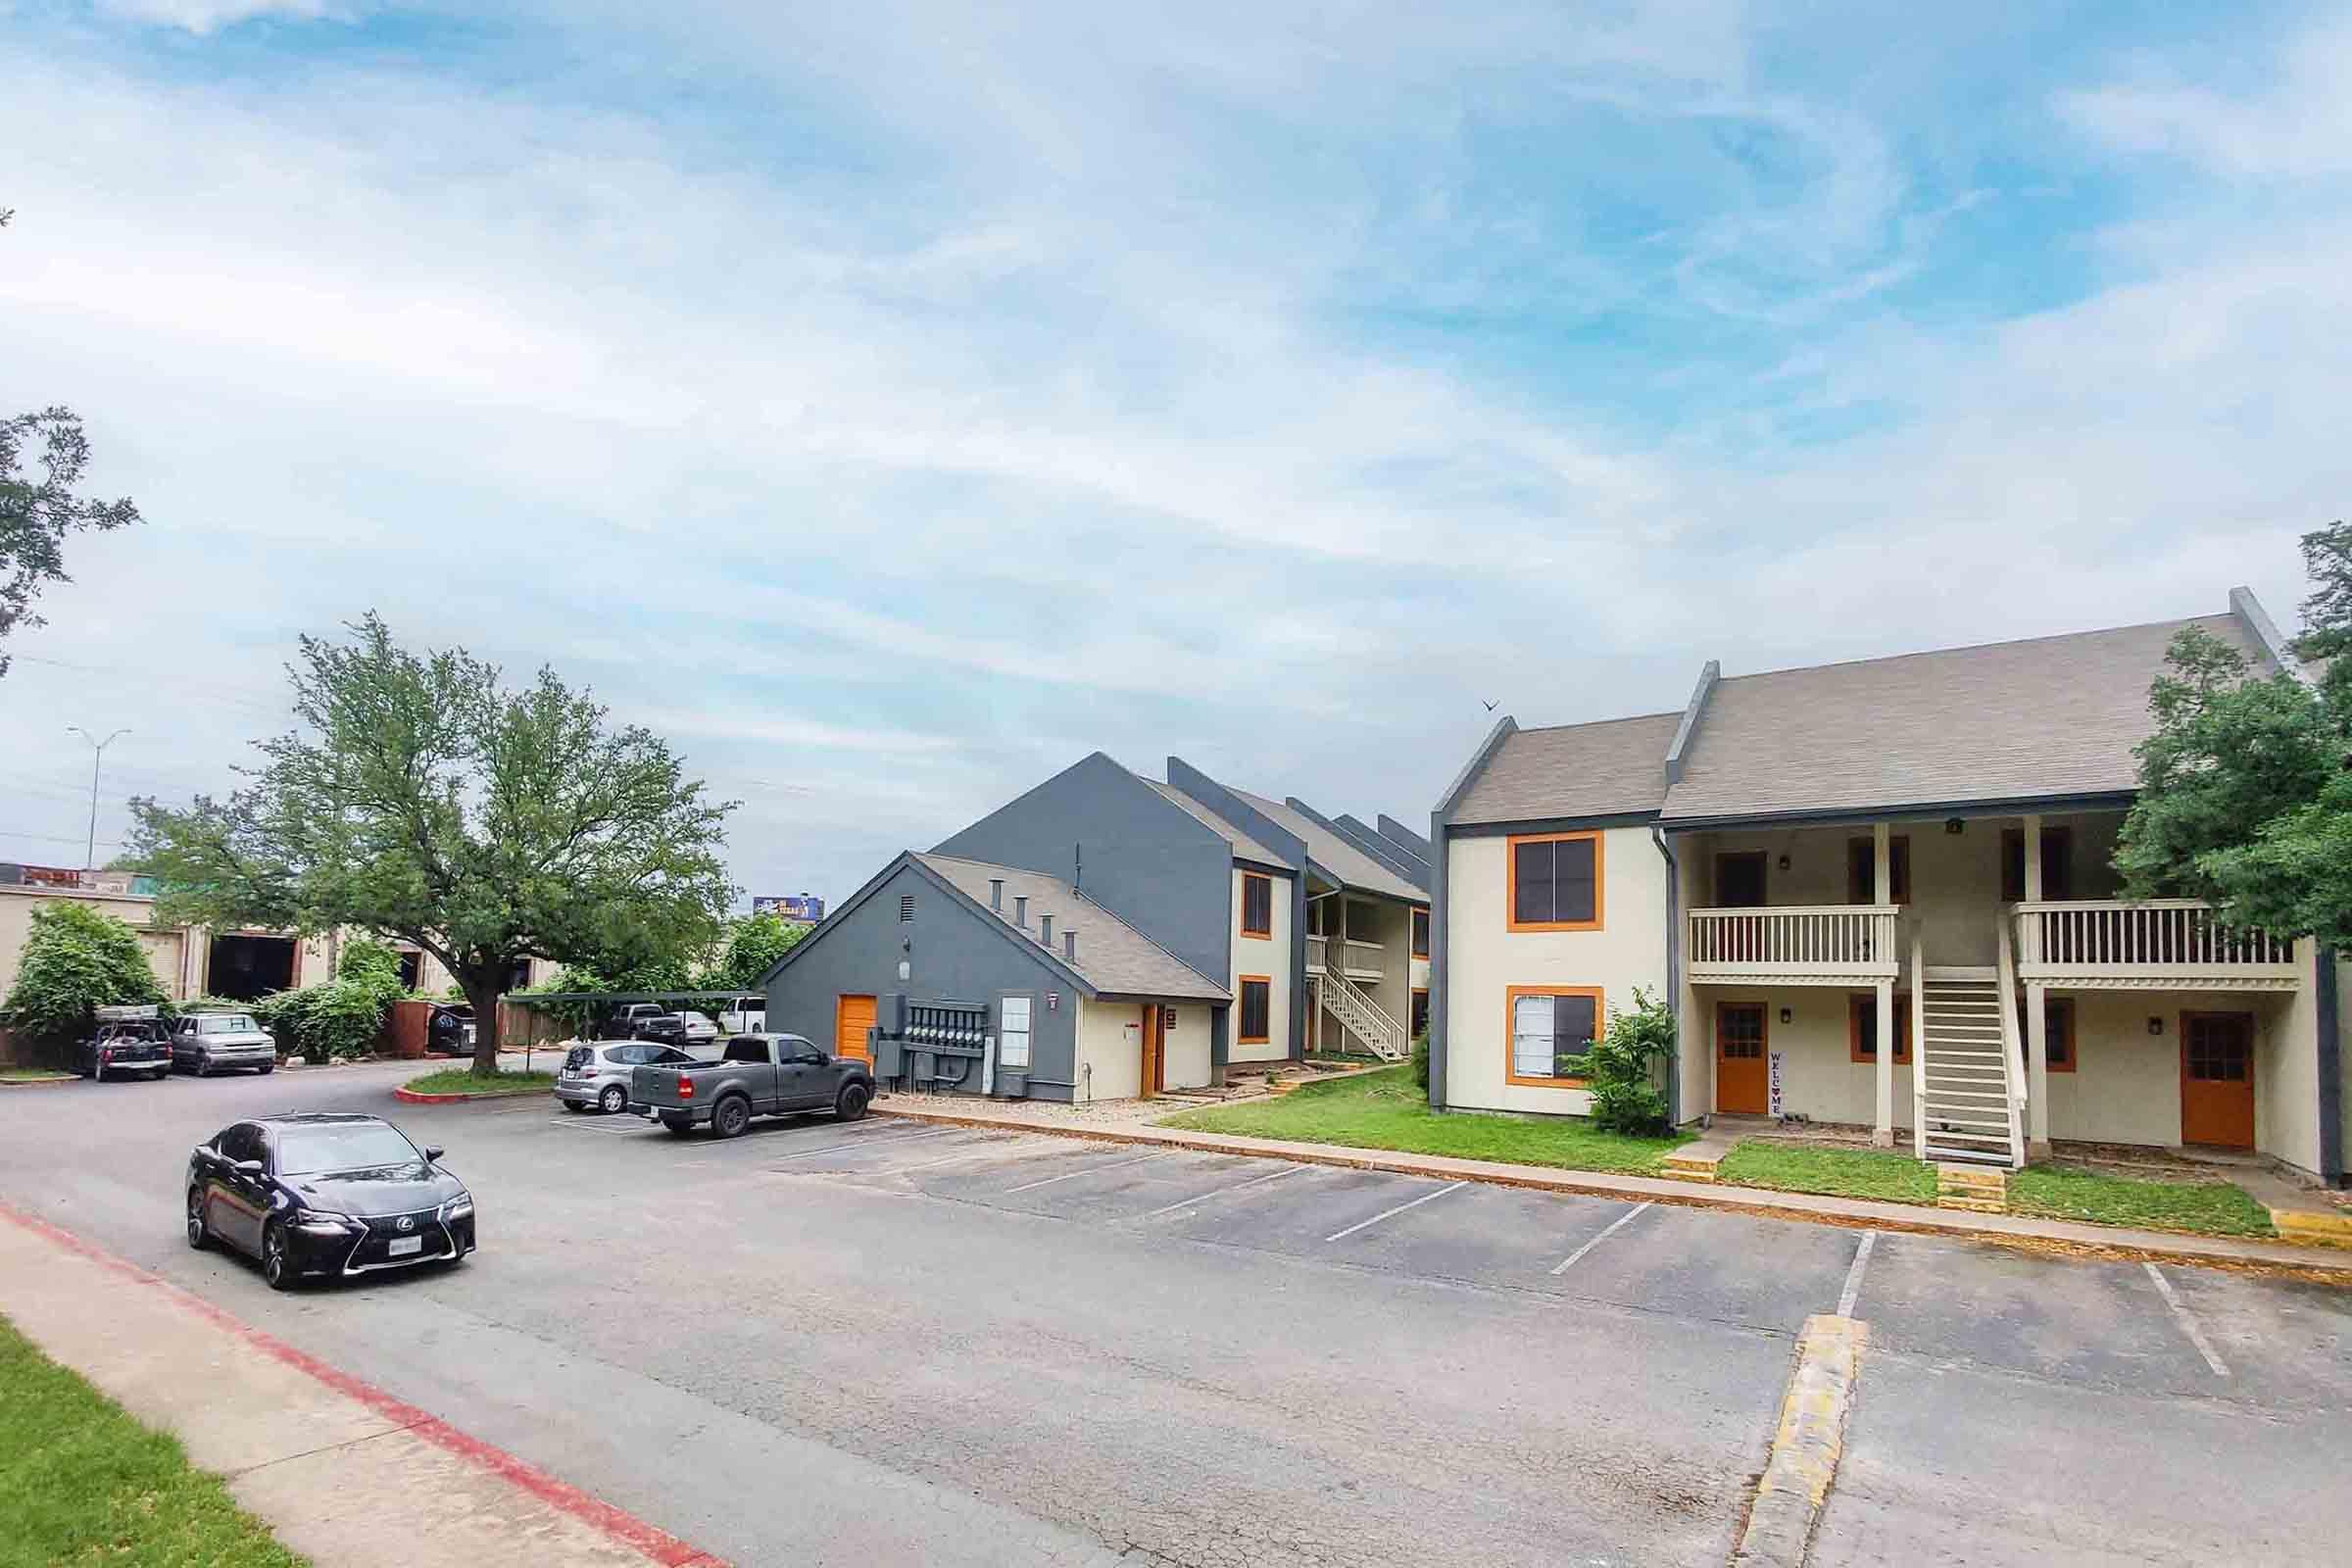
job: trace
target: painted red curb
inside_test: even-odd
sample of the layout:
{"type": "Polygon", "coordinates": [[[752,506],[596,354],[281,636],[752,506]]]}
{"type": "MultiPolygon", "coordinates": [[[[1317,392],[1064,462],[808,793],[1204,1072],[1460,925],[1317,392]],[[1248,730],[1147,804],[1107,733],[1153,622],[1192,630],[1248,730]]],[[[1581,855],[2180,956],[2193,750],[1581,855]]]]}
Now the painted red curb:
{"type": "Polygon", "coordinates": [[[559,1480],[518,1457],[454,1428],[437,1417],[242,1322],[220,1307],[55,1225],[0,1200],[1,1216],[138,1284],[155,1290],[266,1353],[401,1424],[413,1434],[496,1474],[552,1506],[668,1568],[729,1568],[728,1564],[621,1509],[559,1480]]]}

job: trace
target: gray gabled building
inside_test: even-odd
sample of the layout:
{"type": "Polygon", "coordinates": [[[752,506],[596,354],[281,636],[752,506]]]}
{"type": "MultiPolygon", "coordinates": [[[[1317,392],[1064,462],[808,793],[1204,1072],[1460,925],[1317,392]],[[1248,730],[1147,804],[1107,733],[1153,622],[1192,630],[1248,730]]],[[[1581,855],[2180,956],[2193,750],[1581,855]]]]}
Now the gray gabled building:
{"type": "Polygon", "coordinates": [[[1427,848],[1385,828],[1229,789],[1171,757],[1165,780],[1146,778],[1097,752],[922,853],[901,855],[788,956],[766,978],[770,1023],[858,1054],[877,1042],[876,1072],[919,1088],[1082,1101],[1222,1083],[1229,1069],[1296,1059],[1311,1048],[1404,1054],[1427,960],[1427,848]]]}

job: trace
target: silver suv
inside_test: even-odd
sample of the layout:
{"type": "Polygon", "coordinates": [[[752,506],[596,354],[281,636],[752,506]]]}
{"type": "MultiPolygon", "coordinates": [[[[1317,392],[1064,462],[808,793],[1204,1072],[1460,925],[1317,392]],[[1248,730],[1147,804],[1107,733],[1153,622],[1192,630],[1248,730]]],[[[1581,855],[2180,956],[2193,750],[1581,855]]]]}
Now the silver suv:
{"type": "Polygon", "coordinates": [[[580,1111],[593,1106],[606,1114],[617,1114],[628,1104],[632,1069],[639,1065],[672,1065],[699,1060],[686,1052],[654,1042],[623,1041],[575,1046],[567,1052],[552,1093],[567,1110],[580,1111]]]}
{"type": "Polygon", "coordinates": [[[250,1014],[235,1012],[200,1012],[181,1017],[175,1028],[171,1045],[172,1064],[175,1070],[193,1072],[200,1076],[226,1069],[253,1069],[263,1074],[271,1073],[276,1063],[275,1038],[261,1029],[250,1014]]]}

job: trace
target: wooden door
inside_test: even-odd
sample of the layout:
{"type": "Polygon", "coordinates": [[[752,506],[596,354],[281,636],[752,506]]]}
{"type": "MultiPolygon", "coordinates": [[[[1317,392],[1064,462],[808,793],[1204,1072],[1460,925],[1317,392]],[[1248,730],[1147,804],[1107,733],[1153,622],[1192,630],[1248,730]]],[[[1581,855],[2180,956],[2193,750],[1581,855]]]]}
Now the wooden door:
{"type": "Polygon", "coordinates": [[[1769,1107],[1766,1008],[1762,1003],[1718,1003],[1716,1018],[1717,1059],[1716,1110],[1728,1114],[1767,1114],[1769,1107]]]}
{"type": "Polygon", "coordinates": [[[2252,1014],[2188,1012],[2181,1017],[2181,1137],[2183,1144],[2251,1150],[2255,1142],[2254,1035],[2252,1014]]]}
{"type": "Polygon", "coordinates": [[[1141,1093],[1146,1096],[1155,1095],[1164,1089],[1164,1018],[1162,1010],[1157,1004],[1146,1004],[1142,1009],[1142,1066],[1140,1078],[1141,1093]]]}
{"type": "Polygon", "coordinates": [[[835,1054],[842,1057],[870,1060],[867,1033],[877,1021],[877,998],[872,995],[842,994],[838,997],[835,1054]]]}

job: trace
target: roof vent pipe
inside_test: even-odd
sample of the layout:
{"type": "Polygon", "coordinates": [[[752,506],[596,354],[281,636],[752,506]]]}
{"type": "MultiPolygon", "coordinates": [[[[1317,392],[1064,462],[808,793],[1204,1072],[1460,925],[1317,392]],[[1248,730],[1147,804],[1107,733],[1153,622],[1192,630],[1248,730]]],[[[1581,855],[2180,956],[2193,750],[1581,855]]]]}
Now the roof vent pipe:
{"type": "Polygon", "coordinates": [[[1041,913],[1041,944],[1050,949],[1052,945],[1054,916],[1050,913],[1041,913]]]}
{"type": "Polygon", "coordinates": [[[1004,882],[1004,878],[990,878],[989,882],[991,893],[990,907],[994,910],[1002,912],[1004,882]]]}
{"type": "Polygon", "coordinates": [[[1074,962],[1076,957],[1076,931],[1064,929],[1064,946],[1065,957],[1069,960],[1074,962]]]}
{"type": "Polygon", "coordinates": [[[1015,925],[1025,929],[1026,923],[1026,907],[1028,901],[1027,896],[1015,896],[1014,904],[1015,907],[1015,925]]]}

